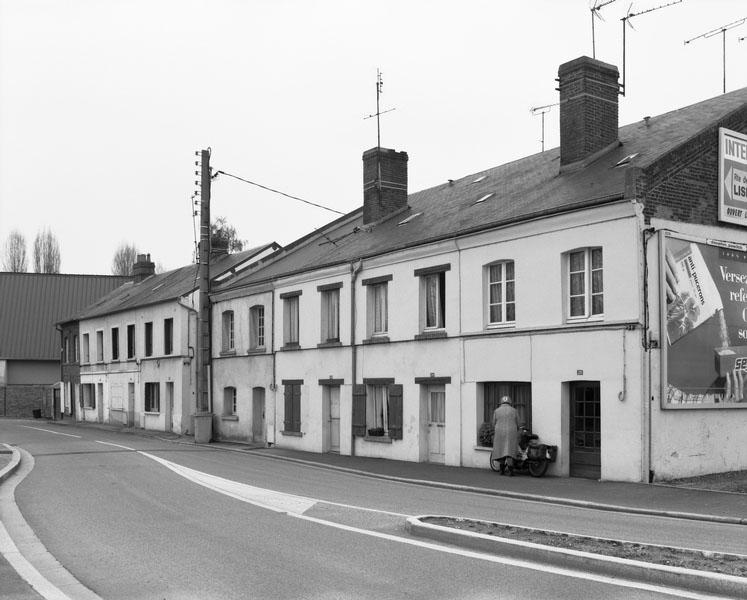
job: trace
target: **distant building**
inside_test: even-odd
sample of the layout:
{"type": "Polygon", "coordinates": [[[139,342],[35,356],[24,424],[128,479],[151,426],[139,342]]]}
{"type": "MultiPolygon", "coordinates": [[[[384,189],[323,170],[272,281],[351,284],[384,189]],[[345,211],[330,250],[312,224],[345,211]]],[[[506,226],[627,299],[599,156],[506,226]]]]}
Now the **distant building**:
{"type": "Polygon", "coordinates": [[[523,421],[560,450],[550,474],[630,481],[646,481],[747,468],[747,207],[747,88],[621,127],[618,123],[618,71],[614,66],[584,57],[559,66],[560,147],[408,195],[408,154],[389,149],[370,149],[363,154],[363,207],[289,245],[262,266],[213,287],[212,394],[216,437],[265,442],[292,449],[487,468],[490,450],[481,445],[480,432],[503,394],[511,396],[523,421]]]}
{"type": "MultiPolygon", "coordinates": [[[[170,432],[185,433],[193,431],[191,418],[194,412],[196,376],[194,360],[197,334],[198,280],[197,265],[191,265],[156,275],[149,255],[139,255],[133,269],[134,281],[120,287],[68,320],[64,327],[77,327],[80,349],[77,358],[78,375],[73,370],[64,385],[78,420],[117,424],[170,432]]],[[[223,281],[247,269],[279,248],[277,244],[271,243],[234,254],[216,253],[211,264],[211,280],[223,281]]]]}
{"type": "Polygon", "coordinates": [[[54,384],[61,380],[61,363],[71,359],[75,352],[75,336],[72,332],[62,336],[55,326],[60,319],[83,308],[129,280],[128,277],[92,275],[19,273],[0,272],[0,416],[17,417],[32,417],[34,409],[46,417],[58,416],[63,411],[58,387],[56,397],[54,384]],[[54,405],[55,396],[58,402],[54,405]]]}

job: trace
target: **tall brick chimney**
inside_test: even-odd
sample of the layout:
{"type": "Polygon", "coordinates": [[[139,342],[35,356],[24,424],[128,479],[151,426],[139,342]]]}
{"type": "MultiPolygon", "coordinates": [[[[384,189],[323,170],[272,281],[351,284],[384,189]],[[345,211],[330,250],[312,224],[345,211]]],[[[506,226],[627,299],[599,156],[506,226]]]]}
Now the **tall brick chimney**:
{"type": "Polygon", "coordinates": [[[373,148],[363,153],[363,170],[364,200],[363,223],[368,224],[379,220],[392,213],[407,206],[407,168],[408,156],[406,152],[383,148],[373,148]],[[378,174],[380,168],[380,178],[378,174]]]}
{"type": "Polygon", "coordinates": [[[150,276],[155,274],[155,264],[151,260],[150,254],[138,254],[137,259],[133,266],[133,274],[134,282],[138,283],[150,276]]]}
{"type": "Polygon", "coordinates": [[[618,67],[584,56],[560,65],[558,72],[560,99],[560,160],[561,170],[584,164],[618,143],[618,95],[619,91],[618,78],[618,67]]]}

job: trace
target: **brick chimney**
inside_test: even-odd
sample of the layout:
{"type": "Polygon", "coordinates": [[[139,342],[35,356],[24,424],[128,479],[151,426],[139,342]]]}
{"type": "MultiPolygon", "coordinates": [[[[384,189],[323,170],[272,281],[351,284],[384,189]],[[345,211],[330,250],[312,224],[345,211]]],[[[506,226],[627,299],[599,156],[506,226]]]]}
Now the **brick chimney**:
{"type": "Polygon", "coordinates": [[[618,145],[618,98],[619,92],[618,67],[584,56],[560,65],[558,72],[560,99],[560,160],[561,170],[587,164],[611,147],[618,145]]]}
{"type": "Polygon", "coordinates": [[[364,201],[363,224],[375,222],[407,206],[407,167],[408,157],[407,153],[385,148],[373,148],[363,153],[363,169],[364,201]],[[378,175],[380,168],[380,178],[378,175]]]}
{"type": "Polygon", "coordinates": [[[155,264],[151,260],[150,254],[138,254],[137,259],[133,266],[133,274],[134,282],[138,283],[150,276],[155,274],[155,264]]]}

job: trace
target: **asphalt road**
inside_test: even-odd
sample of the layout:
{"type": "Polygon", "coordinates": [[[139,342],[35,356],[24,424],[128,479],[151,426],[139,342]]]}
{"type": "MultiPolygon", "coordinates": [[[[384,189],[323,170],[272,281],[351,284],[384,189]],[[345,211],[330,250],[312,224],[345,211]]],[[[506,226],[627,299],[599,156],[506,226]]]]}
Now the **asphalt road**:
{"type": "MultiPolygon", "coordinates": [[[[233,453],[84,428],[66,427],[63,435],[28,422],[0,421],[0,440],[21,447],[34,456],[34,468],[16,489],[15,498],[22,514],[48,551],[83,584],[105,599],[320,598],[653,598],[680,597],[675,593],[573,572],[561,572],[433,545],[409,536],[404,530],[404,515],[440,514],[478,518],[635,540],[747,553],[742,527],[591,511],[379,480],[272,459],[256,454],[233,453]],[[236,482],[260,494],[261,503],[272,504],[278,500],[264,489],[311,499],[292,514],[270,510],[205,487],[168,468],[150,456],[236,482]]],[[[0,580],[0,597],[9,593],[11,582],[0,580]]]]}

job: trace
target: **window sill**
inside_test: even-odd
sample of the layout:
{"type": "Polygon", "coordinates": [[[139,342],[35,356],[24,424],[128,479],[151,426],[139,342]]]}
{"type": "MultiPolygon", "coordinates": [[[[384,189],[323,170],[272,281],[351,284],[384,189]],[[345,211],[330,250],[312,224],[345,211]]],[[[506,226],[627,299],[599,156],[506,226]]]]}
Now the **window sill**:
{"type": "Polygon", "coordinates": [[[248,355],[257,355],[264,354],[266,353],[266,349],[263,345],[262,347],[252,348],[248,349],[246,353],[248,355]]]}
{"type": "Polygon", "coordinates": [[[492,447],[488,446],[481,446],[477,445],[473,447],[473,450],[481,452],[492,452],[492,447]]]}
{"type": "Polygon", "coordinates": [[[491,323],[486,326],[486,330],[492,331],[497,330],[513,329],[516,326],[515,321],[510,322],[502,323],[491,323]]]}
{"type": "Polygon", "coordinates": [[[282,436],[301,437],[304,435],[302,432],[298,432],[281,430],[280,432],[282,436]]]}
{"type": "Polygon", "coordinates": [[[283,345],[280,349],[282,351],[287,351],[300,350],[300,344],[296,342],[295,343],[291,343],[283,345]]]}
{"type": "Polygon", "coordinates": [[[159,411],[144,411],[144,415],[149,416],[160,416],[161,412],[159,411]]]}
{"type": "Polygon", "coordinates": [[[236,415],[224,415],[220,417],[222,421],[238,421],[239,417],[236,415]]]}
{"type": "Polygon", "coordinates": [[[577,324],[582,324],[588,322],[600,322],[604,321],[604,315],[595,315],[587,317],[567,317],[565,322],[570,325],[577,324]]]}
{"type": "Polygon", "coordinates": [[[369,442],[377,443],[392,444],[392,439],[388,436],[369,436],[367,435],[363,437],[363,440],[369,442]]]}
{"type": "Polygon", "coordinates": [[[361,342],[364,344],[370,344],[389,343],[391,339],[387,336],[376,336],[369,338],[365,339],[361,342]]]}
{"type": "Polygon", "coordinates": [[[416,340],[439,339],[446,338],[448,333],[444,330],[434,330],[432,331],[425,331],[419,334],[415,335],[414,339],[416,340]]]}
{"type": "Polygon", "coordinates": [[[223,350],[218,354],[222,357],[227,356],[234,356],[237,354],[236,353],[235,349],[231,350],[223,350]]]}
{"type": "Polygon", "coordinates": [[[336,341],[328,341],[317,344],[317,348],[322,348],[341,347],[342,343],[338,340],[336,341]]]}

